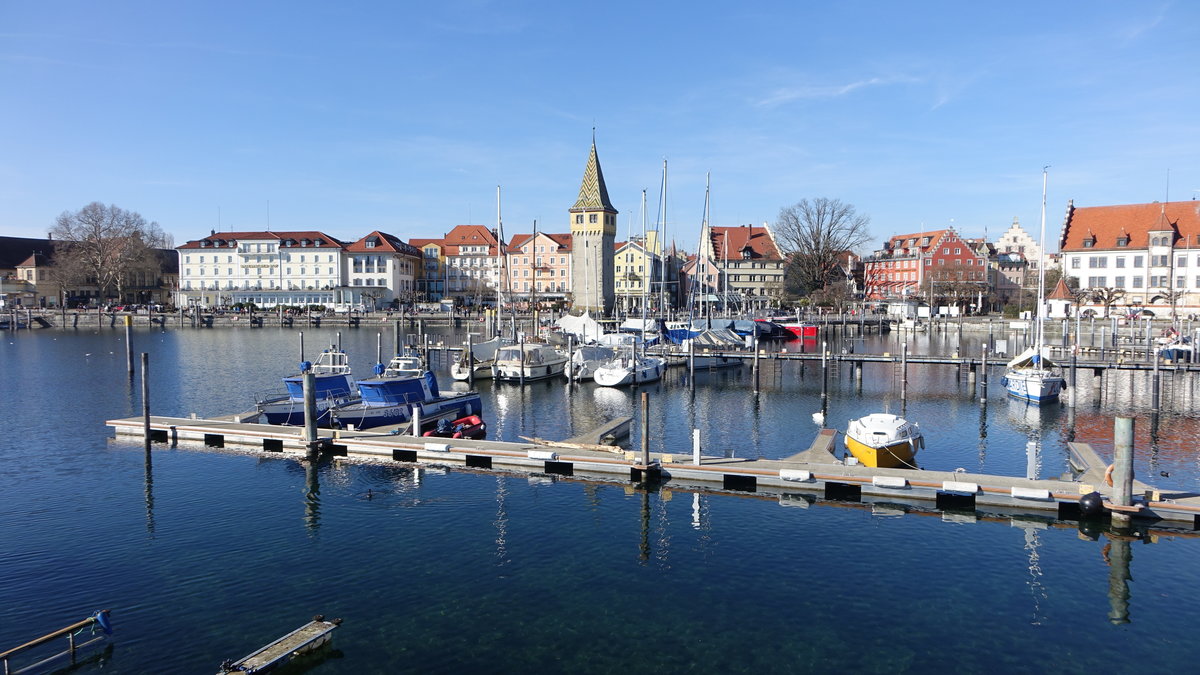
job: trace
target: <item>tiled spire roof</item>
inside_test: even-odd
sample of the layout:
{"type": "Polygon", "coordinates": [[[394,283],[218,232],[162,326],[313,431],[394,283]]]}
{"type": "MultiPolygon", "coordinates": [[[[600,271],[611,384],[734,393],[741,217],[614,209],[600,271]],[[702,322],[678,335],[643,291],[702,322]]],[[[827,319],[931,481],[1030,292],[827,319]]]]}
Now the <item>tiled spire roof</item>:
{"type": "Polygon", "coordinates": [[[612,205],[609,198],[597,154],[596,146],[593,139],[577,201],[570,210],[572,212],[590,210],[604,210],[615,214],[617,211],[612,205]]]}

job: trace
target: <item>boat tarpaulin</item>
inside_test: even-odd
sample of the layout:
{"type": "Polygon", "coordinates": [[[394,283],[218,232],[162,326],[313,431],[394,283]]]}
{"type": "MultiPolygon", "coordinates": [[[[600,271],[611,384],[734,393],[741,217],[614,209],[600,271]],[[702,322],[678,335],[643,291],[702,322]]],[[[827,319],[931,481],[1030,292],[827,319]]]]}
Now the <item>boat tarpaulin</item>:
{"type": "Polygon", "coordinates": [[[599,323],[591,317],[589,312],[585,311],[582,315],[577,316],[571,315],[566,315],[557,320],[557,324],[564,333],[573,334],[578,342],[585,343],[595,342],[605,333],[599,323]]]}
{"type": "Polygon", "coordinates": [[[1012,369],[1035,368],[1051,369],[1057,365],[1049,359],[1049,347],[1042,346],[1040,355],[1034,347],[1028,348],[1008,363],[1008,368],[1012,369]]]}

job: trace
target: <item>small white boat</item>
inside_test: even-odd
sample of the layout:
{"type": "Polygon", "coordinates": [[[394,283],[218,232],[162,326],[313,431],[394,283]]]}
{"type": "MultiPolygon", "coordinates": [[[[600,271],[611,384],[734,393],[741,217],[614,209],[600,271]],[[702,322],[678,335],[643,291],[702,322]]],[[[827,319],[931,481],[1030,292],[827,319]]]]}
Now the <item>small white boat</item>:
{"type": "Polygon", "coordinates": [[[612,348],[594,345],[587,345],[576,348],[573,352],[567,372],[570,379],[577,381],[593,380],[596,369],[615,358],[617,352],[612,348]]]}
{"type": "Polygon", "coordinates": [[[496,353],[502,345],[501,338],[497,336],[489,340],[472,345],[469,354],[466,348],[450,368],[451,377],[457,381],[467,381],[472,378],[477,379],[491,379],[494,375],[494,369],[496,353]]]}
{"type": "Polygon", "coordinates": [[[525,343],[520,345],[512,345],[501,347],[496,354],[494,373],[494,378],[501,381],[533,381],[563,375],[567,364],[567,356],[553,346],[543,343],[525,343]]]}
{"type": "Polygon", "coordinates": [[[645,356],[625,352],[596,369],[593,378],[596,384],[607,387],[616,387],[653,382],[661,379],[666,369],[666,360],[660,357],[650,356],[645,356]]]}
{"type": "Polygon", "coordinates": [[[887,413],[874,413],[858,419],[850,421],[844,439],[846,449],[865,466],[891,468],[915,468],[914,459],[918,449],[924,447],[924,442],[918,426],[898,416],[887,413]]]}

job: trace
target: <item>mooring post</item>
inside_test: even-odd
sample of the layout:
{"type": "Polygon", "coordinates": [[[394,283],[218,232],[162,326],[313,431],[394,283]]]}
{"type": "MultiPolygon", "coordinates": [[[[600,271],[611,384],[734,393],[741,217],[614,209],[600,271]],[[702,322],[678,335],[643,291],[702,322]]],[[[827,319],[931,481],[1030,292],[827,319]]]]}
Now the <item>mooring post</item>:
{"type": "Polygon", "coordinates": [[[1151,322],[1148,318],[1145,323],[1145,342],[1146,346],[1145,353],[1145,357],[1148,361],[1151,357],[1152,351],[1152,326],[1151,322]]]}
{"type": "Polygon", "coordinates": [[[688,338],[688,356],[689,378],[689,387],[694,389],[695,383],[695,346],[694,339],[688,338]]]}
{"type": "Polygon", "coordinates": [[[149,383],[148,362],[149,360],[148,353],[143,352],[141,355],[141,381],[142,399],[143,427],[144,437],[147,448],[149,447],[151,435],[150,422],[149,383]]]}
{"type": "Polygon", "coordinates": [[[1069,373],[1069,386],[1068,403],[1069,407],[1074,408],[1076,404],[1077,374],[1077,354],[1072,353],[1071,357],[1069,373]]]}
{"type": "Polygon", "coordinates": [[[394,320],[394,353],[398,355],[402,353],[401,324],[401,320],[394,320]]]}
{"type": "Polygon", "coordinates": [[[468,375],[467,379],[469,386],[473,387],[474,383],[474,369],[473,346],[473,334],[468,331],[467,340],[467,350],[462,361],[466,364],[468,375]]]}
{"type": "Polygon", "coordinates": [[[412,408],[410,429],[411,431],[411,435],[418,437],[422,436],[421,430],[422,424],[421,405],[414,405],[412,408]]]}
{"type": "Polygon", "coordinates": [[[523,386],[525,383],[525,365],[524,334],[522,333],[519,340],[519,384],[523,386]]]}
{"type": "Polygon", "coordinates": [[[382,332],[377,332],[377,363],[382,364],[382,332]]]}
{"type": "Polygon", "coordinates": [[[574,338],[573,334],[567,334],[568,358],[568,362],[566,368],[566,373],[568,378],[568,382],[575,382],[577,379],[574,367],[574,338]]]}
{"type": "Polygon", "coordinates": [[[317,419],[315,373],[309,367],[303,374],[304,424],[304,440],[307,454],[312,455],[317,451],[317,419]]]}
{"type": "Polygon", "coordinates": [[[759,390],[759,350],[758,337],[754,335],[753,342],[753,346],[754,350],[752,367],[753,375],[753,390],[756,394],[759,390]]]}
{"type": "Polygon", "coordinates": [[[695,427],[692,431],[692,440],[693,464],[700,465],[702,461],[701,456],[701,430],[695,427]]]}
{"type": "MultiPolygon", "coordinates": [[[[124,316],[125,332],[125,337],[127,361],[127,370],[129,378],[132,380],[134,375],[134,362],[131,335],[132,317],[128,315],[124,316]]],[[[13,322],[14,329],[16,324],[13,322]]]]}
{"type": "Polygon", "coordinates": [[[1160,396],[1161,392],[1160,381],[1160,359],[1158,354],[1153,354],[1153,361],[1152,382],[1151,397],[1151,411],[1156,413],[1160,411],[1160,396]]]}
{"type": "MultiPolygon", "coordinates": [[[[1114,420],[1114,457],[1112,477],[1113,483],[1112,501],[1115,506],[1130,506],[1132,502],[1134,440],[1134,418],[1118,416],[1114,420]]],[[[1115,510],[1112,514],[1113,523],[1127,525],[1130,520],[1130,515],[1115,510]]]]}
{"type": "Polygon", "coordinates": [[[423,357],[427,368],[431,362],[431,353],[430,336],[427,334],[422,334],[424,353],[423,357]]]}
{"type": "Polygon", "coordinates": [[[828,356],[827,343],[823,341],[821,345],[822,352],[821,353],[822,378],[821,393],[822,409],[825,410],[828,395],[827,391],[828,377],[828,356]]]}
{"type": "Polygon", "coordinates": [[[982,347],[981,366],[981,374],[979,380],[980,384],[979,388],[980,392],[980,404],[987,403],[988,389],[988,356],[989,348],[987,344],[982,347]]]}
{"type": "Polygon", "coordinates": [[[650,424],[649,423],[649,392],[641,391],[641,406],[642,428],[641,438],[642,460],[643,465],[648,471],[650,464],[649,435],[650,424]]]}

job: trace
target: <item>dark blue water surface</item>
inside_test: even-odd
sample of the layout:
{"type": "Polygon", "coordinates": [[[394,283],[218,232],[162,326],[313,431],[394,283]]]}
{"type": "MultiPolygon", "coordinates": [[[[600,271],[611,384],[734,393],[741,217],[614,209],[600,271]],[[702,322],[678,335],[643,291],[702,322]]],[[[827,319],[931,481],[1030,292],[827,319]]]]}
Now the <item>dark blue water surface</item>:
{"type": "MultiPolygon", "coordinates": [[[[1192,592],[1200,578],[1200,542],[1187,533],[1138,530],[1128,537],[1064,522],[966,514],[928,514],[860,504],[783,506],[775,497],[698,494],[667,487],[651,492],[578,480],[343,462],[307,466],[291,459],[240,452],[155,446],[148,459],[139,441],[113,440],[104,420],[141,414],[140,385],[127,379],[124,330],[32,331],[1,334],[0,507],[0,651],[108,607],[117,629],[113,651],[81,672],[208,673],[320,613],[346,618],[330,652],[311,664],[312,673],[743,672],[1189,672],[1200,653],[1191,631],[1200,617],[1192,592]]],[[[1162,418],[1150,419],[1145,378],[1113,378],[1096,404],[1089,381],[1080,384],[1078,409],[1034,408],[1005,399],[994,374],[986,407],[953,366],[911,367],[904,416],[920,424],[928,443],[918,458],[924,467],[1022,475],[1056,476],[1065,470],[1065,442],[1072,435],[1109,452],[1113,414],[1137,417],[1137,472],[1163,487],[1200,490],[1194,381],[1171,375],[1162,418]],[[1025,448],[1031,439],[1039,453],[1031,463],[1025,448]]],[[[811,416],[821,410],[819,366],[764,361],[757,396],[748,369],[700,374],[693,395],[680,368],[651,387],[650,449],[690,455],[691,428],[701,428],[706,455],[779,458],[806,448],[818,429],[811,416]]],[[[210,415],[241,411],[295,370],[301,354],[294,330],[135,330],[134,351],[150,353],[151,407],[157,415],[210,415]]],[[[554,381],[524,387],[480,382],[492,438],[566,438],[616,416],[636,415],[638,393],[554,381]]],[[[860,387],[848,366],[830,377],[826,425],[843,430],[848,420],[874,411],[901,412],[900,386],[891,365],[868,365],[860,387]]],[[[341,333],[357,374],[369,375],[378,341],[374,329],[341,333]]],[[[911,353],[978,349],[978,338],[933,333],[913,339],[911,353]]],[[[837,344],[836,349],[898,353],[902,341],[896,336],[837,344]]],[[[308,355],[337,338],[335,330],[305,330],[308,355]]]]}

